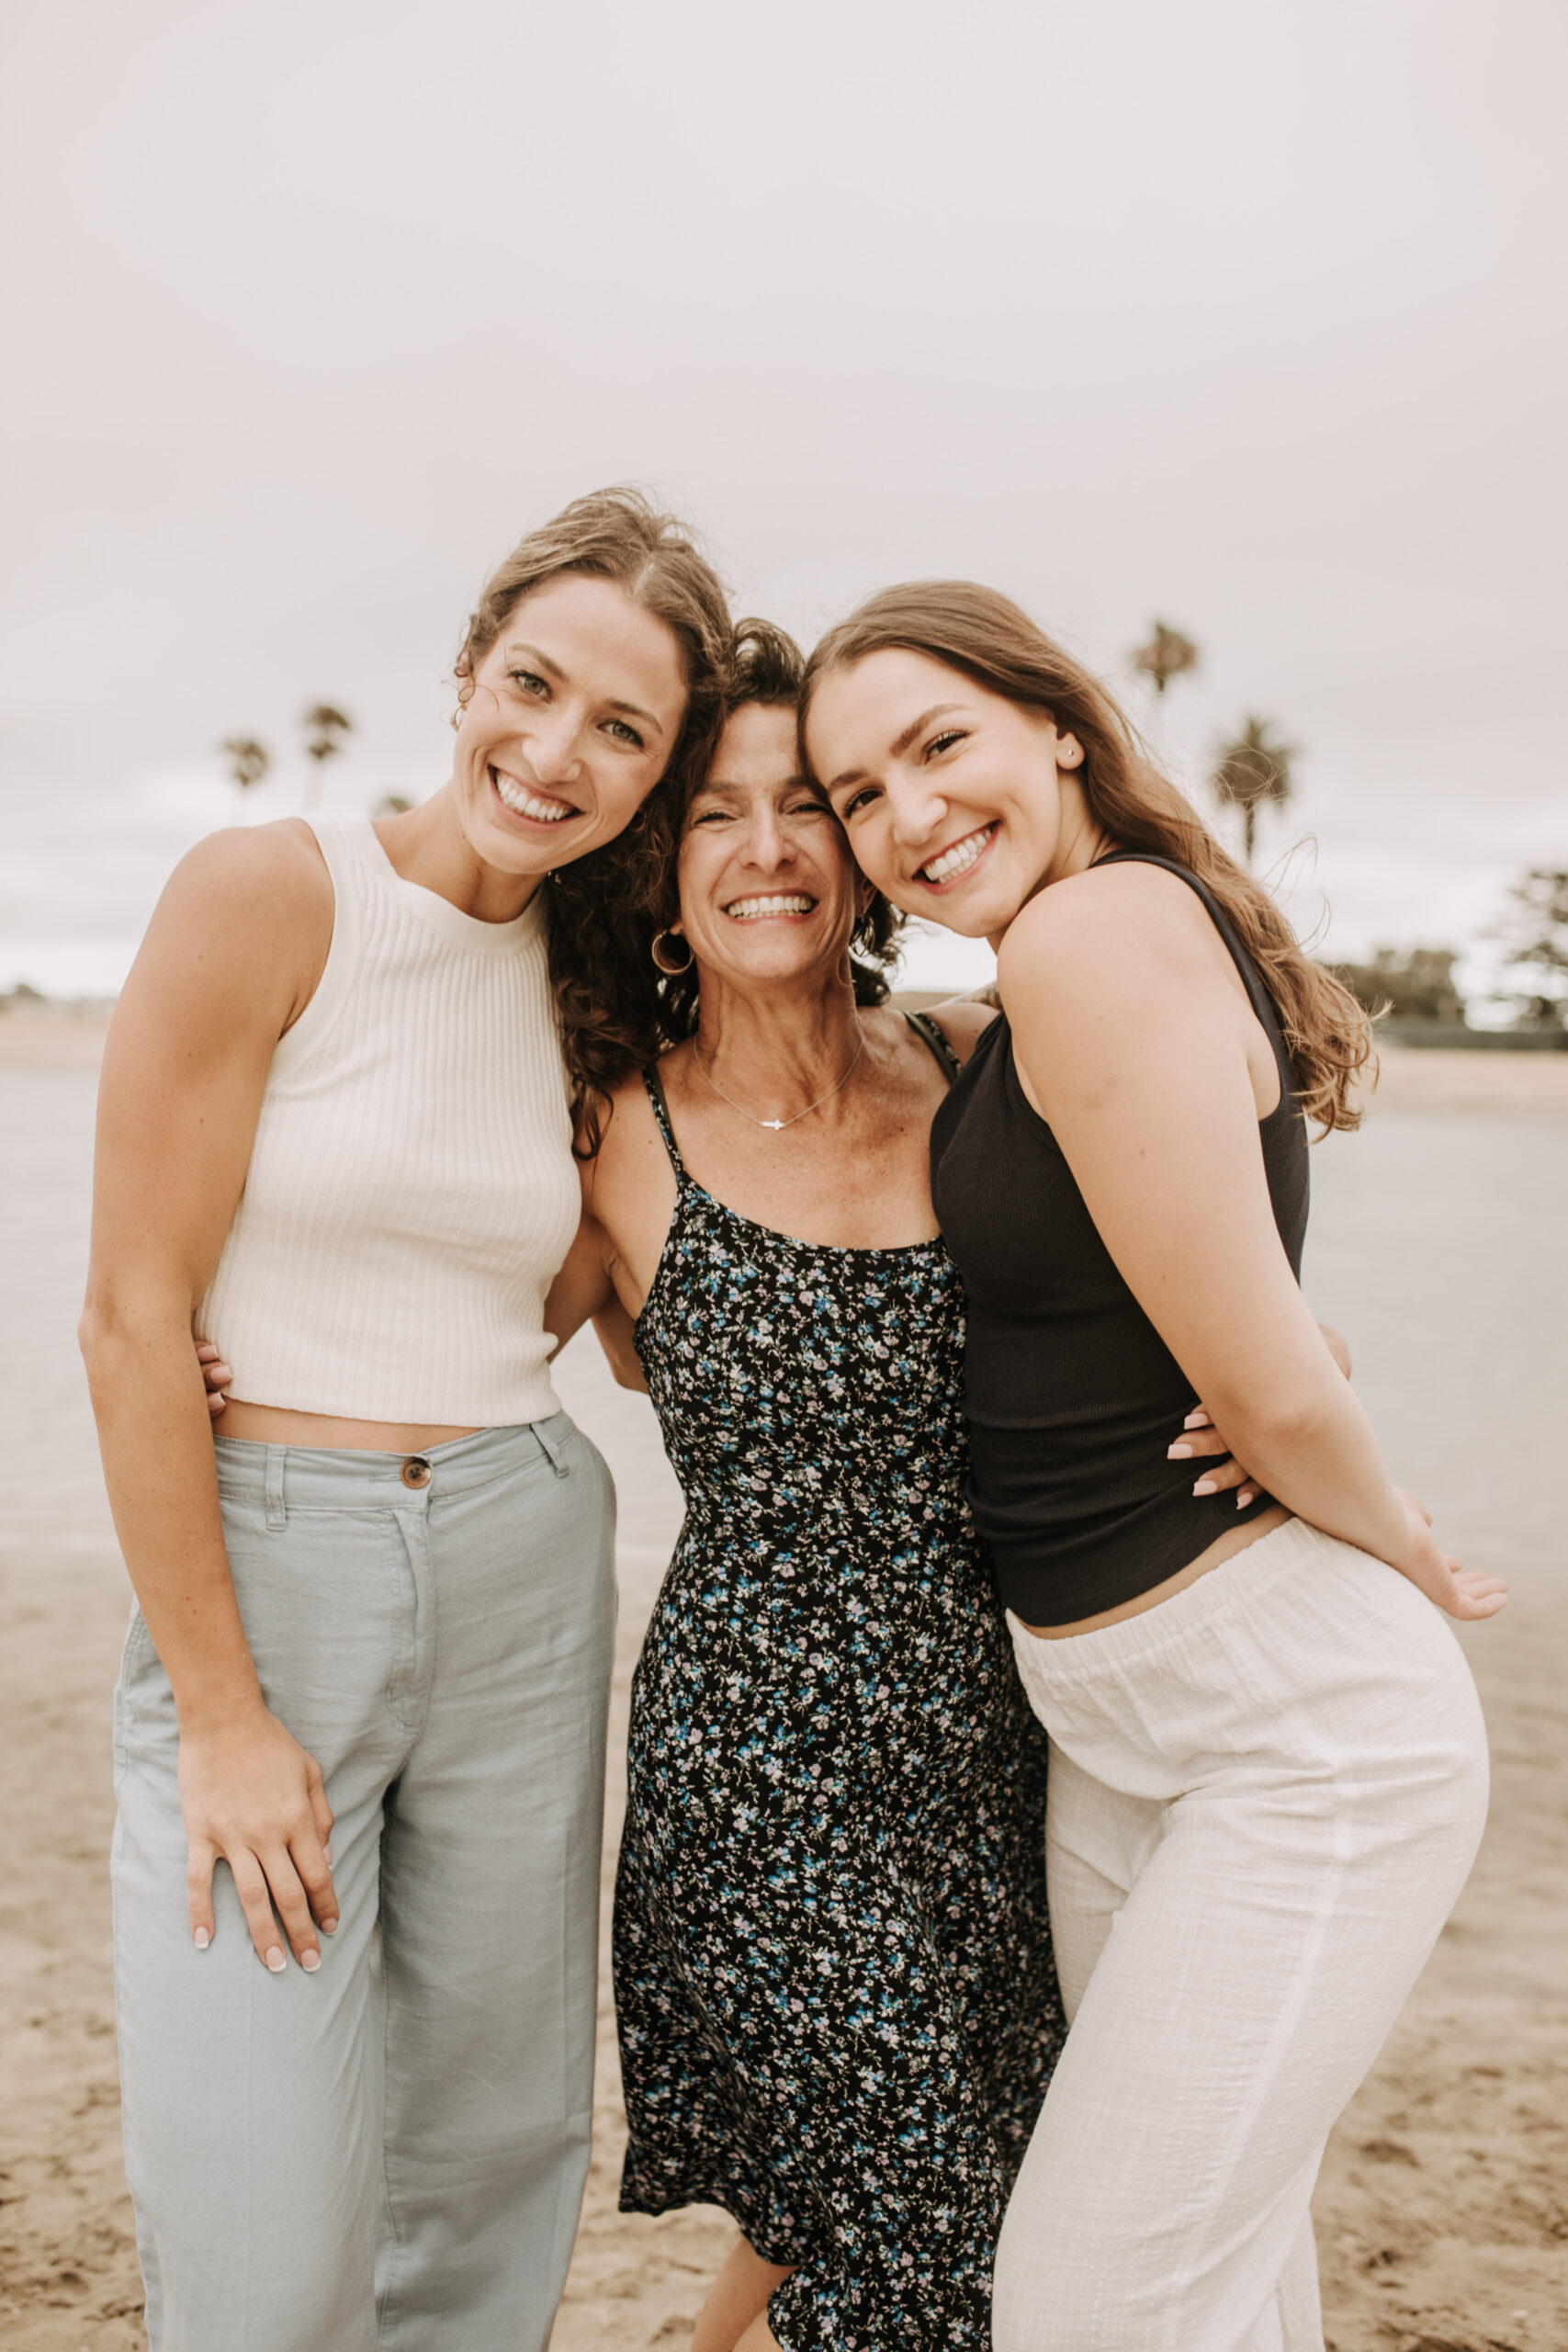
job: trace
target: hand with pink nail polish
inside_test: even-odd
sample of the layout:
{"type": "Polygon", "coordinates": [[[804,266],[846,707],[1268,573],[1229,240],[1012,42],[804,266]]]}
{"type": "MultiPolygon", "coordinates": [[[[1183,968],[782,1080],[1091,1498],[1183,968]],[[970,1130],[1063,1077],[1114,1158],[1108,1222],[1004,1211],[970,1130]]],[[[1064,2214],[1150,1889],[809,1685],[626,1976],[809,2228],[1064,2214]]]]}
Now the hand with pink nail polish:
{"type": "Polygon", "coordinates": [[[1206,1466],[1190,1491],[1198,1498],[1238,1488],[1237,1509],[1244,1509],[1258,1498],[1259,1490],[1247,1468],[1235,1457],[1227,1441],[1215,1425],[1208,1409],[1201,1404],[1187,1414],[1179,1435],[1168,1449],[1168,1460],[1203,1460],[1206,1466]]]}
{"type": "Polygon", "coordinates": [[[210,1720],[182,1720],[177,1776],[187,1836],[187,1899],[193,1940],[198,1951],[208,1948],[217,1928],[211,1885],[218,1860],[227,1860],[256,1953],[270,1973],[282,1973],[288,1965],[287,1943],[306,1973],[314,1973],[321,1962],[320,1933],[333,1933],[340,1915],[325,1846],[333,1824],[320,1768],[259,1699],[231,1709],[210,1720]]]}

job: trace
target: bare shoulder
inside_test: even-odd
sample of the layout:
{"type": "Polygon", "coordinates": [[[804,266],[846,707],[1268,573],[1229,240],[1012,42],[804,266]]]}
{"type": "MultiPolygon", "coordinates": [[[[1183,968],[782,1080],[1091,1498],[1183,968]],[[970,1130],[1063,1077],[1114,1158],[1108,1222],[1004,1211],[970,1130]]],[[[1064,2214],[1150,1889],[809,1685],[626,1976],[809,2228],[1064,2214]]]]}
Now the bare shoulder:
{"type": "Polygon", "coordinates": [[[976,995],[947,1000],[926,1008],[927,1016],[942,1031],[961,1064],[966,1063],[980,1037],[998,1016],[998,1006],[976,995]]]}
{"type": "Polygon", "coordinates": [[[1212,974],[1216,933],[1203,903],[1187,883],[1158,866],[1133,863],[1093,868],[1043,889],[1017,916],[998,951],[998,978],[1010,1012],[1045,986],[1076,995],[1109,985],[1140,990],[1212,974]]]}
{"type": "Polygon", "coordinates": [[[229,828],[204,838],[180,861],[165,891],[164,903],[191,913],[241,917],[297,911],[305,918],[324,910],[330,922],[333,908],[333,885],[314,833],[301,820],[291,819],[254,828],[229,828]]]}
{"type": "Polygon", "coordinates": [[[269,1034],[273,1042],[296,1020],[316,988],[330,948],[333,921],[333,886],[313,835],[299,820],[260,827],[228,830],[204,839],[179,862],[160,899],[121,1001],[126,1018],[116,1024],[124,1032],[139,1012],[196,1027],[269,1034]]]}
{"type": "Polygon", "coordinates": [[[583,1204],[594,1216],[613,1215],[615,1203],[633,1195],[647,1182],[649,1166],[667,1159],[640,1071],[631,1071],[612,1088],[603,1121],[598,1151],[583,1166],[583,1204]]]}

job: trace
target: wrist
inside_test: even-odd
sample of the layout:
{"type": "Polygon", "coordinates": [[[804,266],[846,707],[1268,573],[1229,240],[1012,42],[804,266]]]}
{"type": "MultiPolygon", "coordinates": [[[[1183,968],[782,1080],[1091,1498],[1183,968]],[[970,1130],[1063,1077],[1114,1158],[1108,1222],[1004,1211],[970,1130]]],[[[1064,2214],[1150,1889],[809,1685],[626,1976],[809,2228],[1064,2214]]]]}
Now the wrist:
{"type": "Polygon", "coordinates": [[[269,1714],[254,1669],[248,1675],[218,1684],[208,1680],[175,1691],[181,1741],[198,1740],[223,1736],[260,1722],[269,1714]]]}

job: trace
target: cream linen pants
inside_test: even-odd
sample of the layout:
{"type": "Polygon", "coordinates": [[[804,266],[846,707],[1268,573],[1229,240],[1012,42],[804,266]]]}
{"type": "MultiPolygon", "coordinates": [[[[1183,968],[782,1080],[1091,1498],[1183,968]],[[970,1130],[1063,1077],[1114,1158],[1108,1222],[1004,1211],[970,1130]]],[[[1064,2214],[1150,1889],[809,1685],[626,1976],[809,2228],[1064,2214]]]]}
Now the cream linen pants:
{"type": "Polygon", "coordinates": [[[1468,1875],[1485,1816],[1487,1773],[1483,1724],[1469,1668],[1446,1619],[1393,1569],[1293,1521],[1154,1609],[1092,1634],[1044,1641],[1011,1620],[1019,1671],[1053,1742],[1046,1841],[1052,1924],[1070,2034],[1023,2165],[998,2245],[994,2324],[997,2352],[1323,2352],[1310,2201],[1327,2132],[1370,2068],[1468,1875]]]}

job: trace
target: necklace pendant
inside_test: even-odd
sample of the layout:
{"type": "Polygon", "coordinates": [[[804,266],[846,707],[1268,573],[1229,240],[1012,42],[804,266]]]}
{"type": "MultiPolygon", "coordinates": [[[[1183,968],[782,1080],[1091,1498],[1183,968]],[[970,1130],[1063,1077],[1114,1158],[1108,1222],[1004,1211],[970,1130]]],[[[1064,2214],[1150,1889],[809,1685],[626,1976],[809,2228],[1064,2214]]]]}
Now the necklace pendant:
{"type": "Polygon", "coordinates": [[[767,1129],[774,1131],[781,1131],[786,1123],[781,1120],[762,1121],[758,1124],[767,1129]]]}

